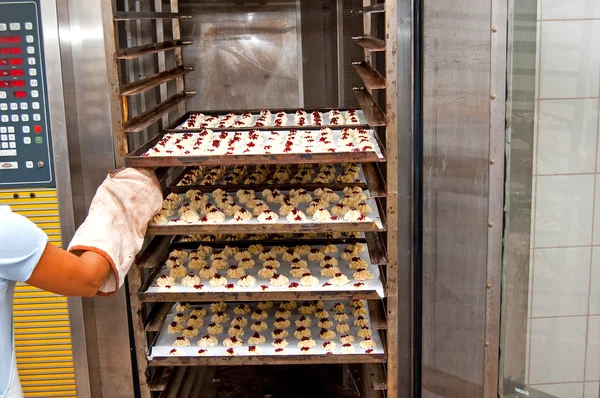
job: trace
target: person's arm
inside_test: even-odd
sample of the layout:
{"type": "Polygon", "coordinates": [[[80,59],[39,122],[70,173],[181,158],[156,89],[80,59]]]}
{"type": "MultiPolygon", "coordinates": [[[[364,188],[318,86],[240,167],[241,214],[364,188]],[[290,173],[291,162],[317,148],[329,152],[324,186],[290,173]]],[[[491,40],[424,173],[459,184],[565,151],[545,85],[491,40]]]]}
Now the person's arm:
{"type": "Polygon", "coordinates": [[[104,281],[111,274],[111,264],[101,255],[91,251],[83,252],[79,257],[48,243],[32,274],[26,283],[44,290],[67,296],[76,296],[91,297],[95,296],[104,281]]]}

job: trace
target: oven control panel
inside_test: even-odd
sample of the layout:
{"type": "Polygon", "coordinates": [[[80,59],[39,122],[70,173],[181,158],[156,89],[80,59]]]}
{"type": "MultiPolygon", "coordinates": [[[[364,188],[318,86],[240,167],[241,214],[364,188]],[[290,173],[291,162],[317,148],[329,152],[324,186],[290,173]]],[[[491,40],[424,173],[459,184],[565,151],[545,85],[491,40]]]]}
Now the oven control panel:
{"type": "Polygon", "coordinates": [[[52,159],[47,90],[41,20],[39,0],[15,1],[0,0],[0,188],[25,187],[29,186],[44,187],[55,187],[52,159]]]}

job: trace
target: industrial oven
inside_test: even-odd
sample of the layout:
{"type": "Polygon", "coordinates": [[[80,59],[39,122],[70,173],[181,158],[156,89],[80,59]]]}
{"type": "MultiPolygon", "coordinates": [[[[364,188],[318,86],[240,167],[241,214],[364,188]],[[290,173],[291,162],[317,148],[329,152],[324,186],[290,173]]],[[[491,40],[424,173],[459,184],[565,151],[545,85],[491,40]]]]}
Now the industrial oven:
{"type": "MultiPolygon", "coordinates": [[[[339,388],[363,396],[408,395],[411,388],[411,224],[412,154],[410,7],[408,2],[315,1],[233,2],[173,1],[102,2],[93,6],[68,2],[72,71],[63,71],[74,80],[76,118],[78,135],[69,137],[69,144],[79,149],[83,197],[93,194],[93,181],[87,181],[86,172],[106,164],[155,168],[165,190],[165,209],[150,224],[147,244],[128,276],[128,290],[109,303],[93,301],[94,316],[84,310],[84,323],[93,323],[99,348],[108,343],[117,359],[98,350],[100,373],[112,367],[131,379],[118,381],[121,397],[132,393],[128,380],[142,397],[183,396],[232,387],[224,383],[228,370],[251,364],[268,372],[306,366],[320,372],[307,377],[330,380],[328,388],[339,388]],[[97,132],[92,125],[110,119],[111,131],[97,132]],[[89,49],[91,42],[104,46],[105,59],[89,49]],[[92,26],[102,23],[102,37],[92,26]]],[[[115,389],[90,376],[89,391],[115,389]]]]}
{"type": "Polygon", "coordinates": [[[36,65],[0,65],[1,92],[2,120],[0,159],[0,199],[40,223],[59,245],[56,209],[60,211],[60,235],[66,243],[84,217],[96,189],[110,169],[125,166],[154,167],[168,199],[148,229],[147,242],[130,273],[127,286],[112,297],[68,300],[61,299],[21,286],[16,323],[21,377],[28,395],[95,397],[204,396],[249,391],[253,380],[281,380],[296,391],[311,385],[334,394],[336,388],[364,396],[408,396],[422,390],[424,396],[495,396],[497,386],[502,208],[497,200],[503,189],[503,139],[507,9],[505,2],[472,0],[453,2],[390,0],[249,1],[133,0],[17,0],[0,2],[0,48],[10,53],[0,57],[36,65]],[[46,311],[48,319],[37,320],[35,304],[46,311]],[[473,214],[464,219],[465,206],[473,214]]]}
{"type": "MultiPolygon", "coordinates": [[[[266,222],[256,210],[250,220],[232,223],[233,212],[217,223],[200,220],[184,224],[169,213],[167,222],[153,222],[148,231],[148,243],[129,275],[127,287],[111,298],[69,301],[70,334],[47,336],[50,343],[72,342],[73,352],[57,351],[48,355],[64,363],[60,376],[78,387],[49,387],[34,380],[30,393],[88,396],[191,396],[191,390],[210,391],[220,387],[211,381],[232,366],[329,365],[325,373],[314,373],[310,377],[334,376],[326,384],[365,396],[408,395],[412,389],[411,191],[412,187],[411,8],[409,2],[332,1],[226,2],[167,2],[157,1],[93,2],[41,0],[37,2],[3,2],[8,31],[24,41],[13,46],[38,57],[23,73],[35,68],[40,77],[39,89],[27,80],[23,90],[15,85],[23,79],[11,75],[6,93],[25,103],[46,100],[32,118],[31,131],[11,100],[7,117],[16,117],[24,141],[3,150],[3,179],[17,200],[21,183],[59,189],[63,239],[69,241],[74,226],[82,221],[94,191],[109,169],[122,166],[155,168],[168,197],[184,198],[190,192],[203,193],[215,206],[219,190],[237,206],[244,204],[236,193],[249,191],[280,219],[266,222]],[[206,131],[224,143],[238,136],[245,146],[232,145],[232,151],[155,156],[152,151],[173,137],[201,137],[206,131]],[[205,260],[227,249],[249,254],[256,265],[244,270],[245,279],[233,270],[236,253],[226,259],[232,268],[214,269],[231,283],[212,287],[215,276],[189,265],[190,255],[200,249],[212,251],[205,260]],[[173,253],[186,253],[181,266],[193,280],[191,286],[165,268],[173,253]],[[220,322],[213,322],[212,312],[192,326],[189,313],[218,307],[226,313],[220,322]],[[47,44],[29,53],[29,18],[47,44]],[[240,313],[224,310],[233,311],[248,305],[246,331],[229,333],[240,313]],[[286,137],[247,154],[255,137],[286,137]],[[271,271],[252,249],[286,251],[273,254],[271,271]],[[169,328],[176,319],[193,331],[172,333],[169,328]],[[199,346],[204,334],[217,338],[217,347],[199,346]],[[26,151],[31,143],[47,149],[34,158],[26,151]],[[291,203],[277,203],[267,192],[285,196],[291,203]],[[31,19],[24,7],[35,9],[38,20],[31,19]],[[236,335],[244,345],[228,346],[236,335]],[[257,282],[245,287],[241,281],[251,277],[257,282]],[[191,346],[174,348],[179,338],[191,346]],[[52,99],[65,99],[53,111],[52,99]],[[220,173],[216,180],[206,180],[212,173],[220,173]],[[173,278],[165,288],[162,276],[173,278]],[[221,333],[212,323],[227,327],[221,333]],[[256,320],[262,310],[269,317],[256,320]],[[292,209],[300,219],[288,217],[292,209]]],[[[21,355],[22,379],[28,389],[27,355],[21,355]]],[[[54,373],[48,365],[39,375],[54,373]]],[[[33,346],[31,357],[42,353],[33,346]]]]}

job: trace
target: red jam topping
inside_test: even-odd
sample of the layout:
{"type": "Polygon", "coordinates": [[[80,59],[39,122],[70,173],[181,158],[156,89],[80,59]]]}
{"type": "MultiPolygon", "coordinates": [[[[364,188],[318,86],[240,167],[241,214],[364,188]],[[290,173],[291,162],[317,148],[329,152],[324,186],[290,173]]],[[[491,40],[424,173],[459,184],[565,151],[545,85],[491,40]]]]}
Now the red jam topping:
{"type": "Polygon", "coordinates": [[[322,285],[325,287],[331,286],[332,285],[328,282],[327,282],[322,285]]]}
{"type": "Polygon", "coordinates": [[[201,349],[199,350],[198,351],[199,354],[202,354],[208,351],[205,349],[201,349]]]}
{"type": "Polygon", "coordinates": [[[358,288],[362,287],[363,285],[364,287],[364,283],[360,282],[356,283],[353,285],[358,288]]]}
{"type": "Polygon", "coordinates": [[[275,349],[275,352],[282,352],[283,350],[283,348],[279,348],[275,349]]]}
{"type": "Polygon", "coordinates": [[[365,350],[365,353],[369,354],[373,352],[373,349],[369,349],[365,350]]]}
{"type": "Polygon", "coordinates": [[[225,287],[225,288],[230,289],[232,289],[236,286],[232,283],[228,283],[230,284],[226,284],[225,287]]]}
{"type": "Polygon", "coordinates": [[[296,288],[300,285],[296,282],[292,282],[291,284],[290,282],[289,288],[296,288]]]}
{"type": "Polygon", "coordinates": [[[310,349],[309,347],[303,347],[302,346],[301,351],[305,351],[304,352],[311,350],[310,349]]]}
{"type": "Polygon", "coordinates": [[[176,349],[172,349],[168,352],[171,354],[173,354],[177,352],[177,350],[176,349]]]}

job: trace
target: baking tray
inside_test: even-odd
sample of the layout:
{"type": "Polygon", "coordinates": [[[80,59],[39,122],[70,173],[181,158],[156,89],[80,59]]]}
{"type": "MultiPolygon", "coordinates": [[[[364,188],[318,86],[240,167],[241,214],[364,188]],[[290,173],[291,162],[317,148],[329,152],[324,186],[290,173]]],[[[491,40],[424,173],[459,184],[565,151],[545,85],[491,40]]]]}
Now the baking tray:
{"type": "MultiPolygon", "coordinates": [[[[373,163],[358,163],[360,169],[358,178],[354,182],[348,183],[337,182],[327,183],[316,183],[312,182],[302,183],[274,183],[271,179],[277,167],[269,167],[269,174],[265,182],[256,184],[227,184],[225,178],[230,176],[234,166],[229,166],[224,173],[222,178],[215,184],[202,184],[202,178],[198,178],[196,182],[189,184],[181,183],[192,168],[186,168],[172,181],[168,187],[168,192],[184,192],[188,189],[205,189],[208,187],[216,189],[221,189],[230,192],[234,192],[240,189],[251,189],[258,190],[271,189],[275,186],[280,190],[285,190],[302,188],[308,191],[313,191],[317,189],[326,187],[335,190],[342,190],[347,187],[354,186],[369,190],[372,197],[386,197],[386,190],[379,172],[373,163]]],[[[342,170],[340,164],[334,164],[336,171],[336,176],[339,176],[342,170]]],[[[296,165],[290,165],[291,169],[290,176],[292,176],[298,171],[296,165]]],[[[318,165],[314,164],[313,171],[315,175],[318,174],[318,165]]],[[[207,169],[203,174],[207,174],[211,171],[207,169]]],[[[251,172],[249,171],[244,177],[250,176],[251,172]]]]}
{"type": "MultiPolygon", "coordinates": [[[[374,146],[375,151],[347,152],[275,153],[235,154],[216,153],[212,154],[203,152],[202,154],[148,156],[147,152],[163,139],[165,134],[158,135],[133,152],[125,156],[125,165],[132,167],[166,167],[185,166],[218,165],[283,164],[316,163],[341,163],[346,162],[365,163],[382,162],[386,161],[385,149],[378,136],[373,130],[367,129],[371,136],[371,141],[374,146]]],[[[333,138],[336,143],[341,131],[335,129],[333,138]]],[[[184,134],[190,132],[180,133],[167,133],[170,134],[184,134]]],[[[230,134],[235,132],[229,129],[230,134]]]]}
{"type": "MultiPolygon", "coordinates": [[[[376,329],[372,328],[372,338],[377,346],[371,350],[365,350],[358,345],[362,339],[357,336],[359,327],[353,325],[354,318],[349,301],[339,301],[345,305],[345,312],[349,318],[347,322],[350,326],[349,334],[355,337],[353,345],[355,353],[341,353],[342,344],[339,340],[341,333],[336,332],[336,337],[332,339],[337,345],[336,350],[328,351],[321,346],[325,341],[320,338],[320,329],[317,324],[318,320],[315,315],[305,315],[312,319],[311,334],[316,343],[315,347],[306,352],[302,352],[297,346],[299,340],[293,335],[296,328],[294,321],[301,316],[295,309],[289,318],[291,325],[287,330],[289,335],[286,339],[289,344],[286,348],[279,352],[271,345],[274,339],[271,335],[273,329],[274,315],[279,306],[275,301],[273,308],[266,311],[270,314],[264,321],[269,327],[265,330],[258,333],[266,338],[265,343],[257,346],[261,348],[262,354],[249,353],[247,340],[255,333],[249,327],[255,321],[250,317],[256,308],[257,303],[246,303],[251,308],[251,312],[242,316],[248,320],[248,325],[244,327],[243,346],[233,348],[234,355],[229,354],[226,347],[222,345],[223,340],[228,337],[227,331],[230,326],[231,320],[238,316],[233,311],[240,303],[230,302],[225,312],[229,315],[230,320],[222,324],[225,331],[216,336],[219,341],[219,346],[210,348],[197,346],[197,341],[207,334],[207,327],[211,322],[212,313],[208,306],[194,306],[188,310],[181,313],[188,317],[192,309],[201,307],[206,310],[207,315],[203,317],[204,325],[200,327],[198,336],[187,339],[191,342],[189,347],[174,347],[173,343],[180,334],[170,334],[167,330],[177,312],[174,305],[147,357],[151,366],[184,365],[206,365],[213,366],[220,363],[233,364],[280,364],[287,363],[294,364],[306,362],[315,363],[364,363],[385,362],[386,356],[381,338],[376,329]],[[203,355],[198,354],[200,349],[207,350],[203,355]]],[[[329,313],[329,319],[334,323],[330,329],[335,331],[338,322],[334,320],[335,312],[331,309],[336,302],[325,302],[324,307],[329,313]]],[[[372,327],[369,311],[364,316],[372,327]]],[[[363,306],[368,309],[368,303],[363,302],[363,306]]],[[[303,303],[298,302],[298,308],[303,303]]]]}
{"type": "MultiPolygon", "coordinates": [[[[174,215],[167,218],[169,224],[161,225],[149,224],[147,232],[150,235],[187,235],[197,233],[216,233],[225,234],[248,233],[282,233],[327,232],[357,232],[384,231],[385,227],[381,217],[377,201],[369,196],[369,191],[363,191],[368,198],[364,201],[371,207],[372,211],[367,220],[358,222],[348,222],[341,218],[324,223],[315,222],[308,214],[306,220],[301,222],[288,222],[285,216],[279,216],[278,222],[266,223],[260,223],[255,215],[251,220],[238,223],[231,223],[233,217],[227,215],[223,222],[214,223],[202,222],[191,224],[186,224],[179,220],[178,212],[185,200],[174,209],[174,215]]],[[[268,203],[270,209],[278,214],[280,203],[268,203]]],[[[305,214],[310,203],[302,203],[296,207],[305,214]]],[[[212,204],[216,203],[212,193],[206,193],[212,204]]],[[[256,198],[265,200],[261,192],[255,192],[256,198]]],[[[241,205],[238,199],[234,196],[235,204],[241,205]]],[[[335,191],[339,196],[343,198],[343,192],[335,191]]],[[[281,193],[287,195],[288,191],[281,191],[281,193]]],[[[328,209],[332,208],[331,204],[328,209]]]]}
{"type": "MultiPolygon", "coordinates": [[[[372,280],[361,282],[352,279],[353,271],[348,266],[348,261],[341,259],[341,255],[348,244],[334,244],[338,249],[338,253],[328,254],[339,262],[338,267],[343,274],[347,276],[351,282],[343,286],[332,286],[327,283],[330,278],[319,275],[321,268],[318,261],[308,261],[306,254],[300,257],[307,262],[312,275],[319,279],[319,284],[313,287],[306,287],[302,286],[290,287],[293,282],[299,285],[300,278],[295,278],[290,275],[291,264],[278,256],[277,260],[281,263],[278,273],[287,277],[289,281],[287,285],[282,287],[274,287],[269,285],[269,279],[261,278],[258,274],[263,262],[256,254],[251,257],[256,262],[254,267],[245,271],[247,275],[251,275],[256,278],[256,285],[251,287],[242,287],[237,285],[237,279],[231,279],[226,277],[226,270],[218,272],[228,279],[229,287],[214,287],[210,286],[207,279],[201,279],[201,285],[194,287],[183,286],[180,279],[169,287],[157,286],[156,281],[159,276],[169,274],[170,270],[165,263],[153,273],[152,282],[140,292],[140,298],[147,302],[182,301],[239,300],[243,301],[262,300],[298,300],[321,299],[382,299],[386,294],[378,263],[373,262],[370,256],[371,250],[365,241],[365,250],[357,256],[362,259],[368,264],[367,269],[374,275],[372,280]]],[[[262,245],[268,250],[275,245],[293,248],[297,245],[305,244],[313,248],[321,248],[326,242],[322,244],[309,244],[312,242],[298,242],[294,244],[288,241],[262,245]]],[[[231,255],[227,261],[230,266],[239,263],[231,255]]],[[[198,275],[199,271],[188,269],[188,274],[198,275]]],[[[190,259],[185,259],[184,264],[187,268],[190,259]]],[[[232,247],[241,247],[237,243],[232,247]]],[[[193,247],[198,247],[197,242],[193,247]]],[[[206,260],[209,265],[211,260],[206,260]]]]}
{"type": "Polygon", "coordinates": [[[263,126],[254,126],[262,109],[246,110],[226,110],[204,111],[189,111],[177,119],[164,130],[170,132],[191,132],[204,130],[204,128],[183,128],[182,125],[194,114],[201,114],[222,117],[230,113],[236,114],[238,117],[247,112],[252,113],[252,121],[251,126],[233,126],[225,128],[211,127],[210,129],[215,131],[232,130],[240,131],[253,130],[275,130],[295,128],[302,129],[315,129],[325,127],[333,128],[356,127],[360,126],[364,127],[368,127],[368,122],[364,112],[360,109],[354,109],[359,120],[359,124],[330,124],[329,111],[334,110],[338,110],[344,113],[353,108],[335,109],[337,108],[325,108],[321,109],[303,109],[308,114],[310,123],[310,116],[313,111],[318,111],[322,113],[323,125],[309,125],[299,126],[294,124],[294,116],[299,109],[290,109],[270,110],[272,116],[272,120],[271,124],[263,126]],[[288,118],[288,125],[282,126],[275,126],[273,123],[278,112],[285,112],[288,118]]]}

